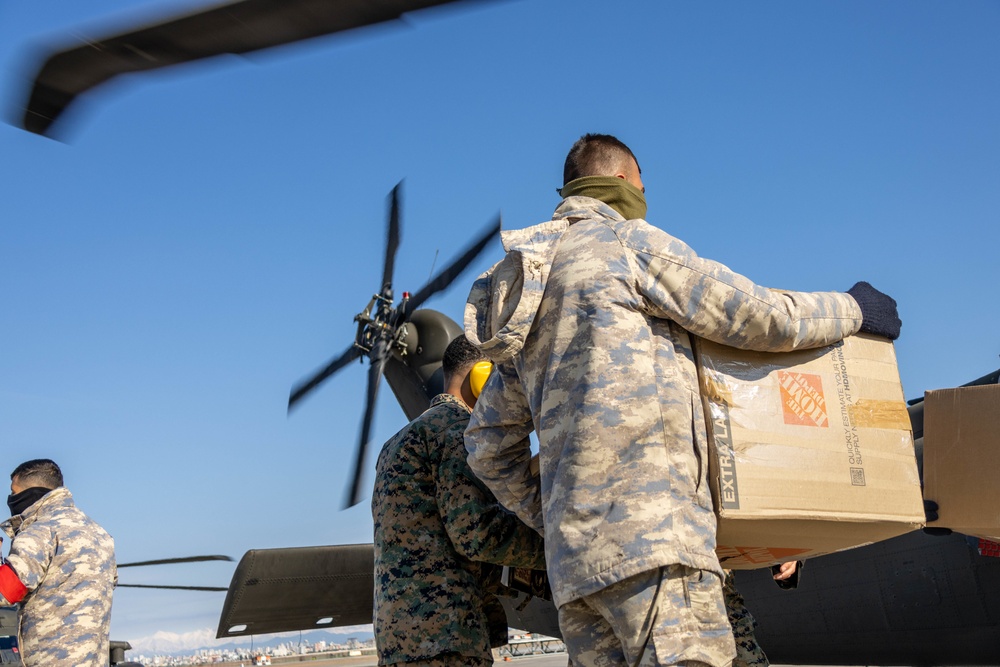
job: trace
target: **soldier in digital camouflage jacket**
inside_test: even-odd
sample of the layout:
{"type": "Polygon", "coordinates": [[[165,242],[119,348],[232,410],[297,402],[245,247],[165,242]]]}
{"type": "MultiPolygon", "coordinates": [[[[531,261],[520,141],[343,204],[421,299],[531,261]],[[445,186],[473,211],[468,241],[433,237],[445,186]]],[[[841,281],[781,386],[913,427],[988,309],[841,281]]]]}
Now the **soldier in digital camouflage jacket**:
{"type": "Polygon", "coordinates": [[[385,443],[379,455],[372,501],[375,557],[375,635],[380,665],[419,661],[434,664],[492,664],[491,646],[506,644],[507,626],[503,610],[495,596],[489,592],[488,580],[498,579],[498,564],[544,569],[544,547],[540,535],[498,504],[494,496],[468,468],[463,436],[475,398],[469,394],[468,371],[482,356],[463,336],[450,345],[445,356],[446,392],[451,384],[452,392],[435,396],[429,409],[385,443]],[[452,374],[457,375],[457,382],[448,382],[452,374]]]}
{"type": "Polygon", "coordinates": [[[12,475],[12,499],[33,493],[42,496],[0,526],[12,540],[7,561],[0,569],[0,604],[20,603],[19,647],[22,660],[27,667],[101,667],[109,664],[109,629],[113,590],[117,576],[113,541],[107,532],[75,506],[70,491],[61,485],[51,490],[39,487],[24,487],[17,485],[18,477],[12,475]]]}
{"type": "MultiPolygon", "coordinates": [[[[718,574],[717,593],[721,602],[721,568],[715,554],[716,523],[707,477],[707,437],[692,348],[693,335],[747,350],[781,351],[827,345],[857,331],[863,319],[858,303],[848,294],[787,292],[764,288],[718,263],[700,257],[683,242],[640,219],[629,219],[598,198],[574,195],[570,179],[551,221],[501,234],[507,257],[474,282],[466,307],[465,326],[468,338],[497,364],[474,411],[466,437],[470,465],[503,504],[544,535],[554,599],[559,607],[637,574],[677,564],[718,574]],[[529,471],[529,432],[538,431],[541,490],[529,471]]],[[[644,202],[638,185],[619,180],[622,190],[610,194],[644,202]]]]}

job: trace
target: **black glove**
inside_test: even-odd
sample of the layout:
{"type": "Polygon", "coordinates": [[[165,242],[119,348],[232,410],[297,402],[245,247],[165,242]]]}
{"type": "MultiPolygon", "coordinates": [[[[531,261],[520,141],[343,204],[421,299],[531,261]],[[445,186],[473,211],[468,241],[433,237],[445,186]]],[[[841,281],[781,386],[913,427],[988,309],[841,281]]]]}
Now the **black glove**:
{"type": "Polygon", "coordinates": [[[856,300],[862,313],[862,323],[859,331],[894,340],[900,336],[901,323],[898,314],[896,301],[887,295],[875,289],[867,282],[862,281],[857,283],[846,292],[856,300]]]}
{"type": "MultiPolygon", "coordinates": [[[[936,501],[930,500],[923,500],[926,522],[929,523],[939,520],[938,511],[939,507],[936,501]]],[[[943,528],[928,526],[923,528],[923,532],[929,535],[940,536],[946,536],[952,534],[951,530],[947,528],[943,528]]]]}

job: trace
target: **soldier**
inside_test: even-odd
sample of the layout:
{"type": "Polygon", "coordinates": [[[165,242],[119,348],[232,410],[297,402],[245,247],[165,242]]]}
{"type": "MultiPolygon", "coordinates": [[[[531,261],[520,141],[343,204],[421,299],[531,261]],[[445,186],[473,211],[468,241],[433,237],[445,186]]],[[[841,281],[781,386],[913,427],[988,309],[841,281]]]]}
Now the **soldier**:
{"type": "Polygon", "coordinates": [[[491,364],[462,335],[450,343],[443,358],[445,392],[432,399],[431,407],[384,444],[379,456],[372,502],[375,560],[375,634],[379,665],[492,665],[491,647],[508,643],[505,613],[488,585],[499,578],[499,564],[544,569],[544,547],[540,535],[498,504],[494,496],[469,470],[463,438],[471,410],[491,364]]]}
{"type": "MultiPolygon", "coordinates": [[[[734,635],[736,655],[731,667],[768,667],[770,663],[755,636],[756,621],[745,605],[745,601],[736,588],[733,572],[726,570],[724,579],[723,590],[724,601],[730,624],[734,635]]],[[[782,588],[796,588],[798,581],[798,574],[801,563],[796,560],[772,566],[773,579],[782,588]]]]}
{"type": "Polygon", "coordinates": [[[735,587],[734,577],[732,571],[726,571],[723,586],[724,601],[729,621],[734,635],[736,655],[732,663],[732,667],[767,667],[770,663],[756,639],[755,631],[757,624],[755,619],[746,607],[744,599],[735,587]]]}
{"type": "Polygon", "coordinates": [[[109,629],[113,590],[117,576],[113,541],[107,532],[75,506],[70,491],[63,486],[63,476],[57,464],[47,458],[24,462],[11,473],[11,494],[7,501],[12,516],[0,526],[12,540],[7,560],[0,568],[0,605],[20,603],[19,645],[21,658],[26,667],[102,667],[109,663],[109,629]]]}
{"type": "Polygon", "coordinates": [[[802,293],[766,289],[718,263],[698,257],[686,244],[644,221],[646,206],[640,168],[629,147],[610,135],[586,135],[573,146],[565,162],[563,198],[551,220],[527,229],[503,232],[506,258],[475,282],[466,308],[465,333],[497,365],[477,402],[466,436],[470,467],[508,508],[545,536],[548,568],[563,637],[574,665],[706,663],[720,667],[733,660],[734,644],[722,597],[722,569],[715,554],[716,523],[707,477],[707,437],[692,348],[693,335],[739,348],[780,351],[828,345],[861,329],[893,338],[900,332],[894,301],[862,282],[846,293],[802,293]],[[542,492],[536,492],[529,466],[529,434],[537,425],[542,492]]]}

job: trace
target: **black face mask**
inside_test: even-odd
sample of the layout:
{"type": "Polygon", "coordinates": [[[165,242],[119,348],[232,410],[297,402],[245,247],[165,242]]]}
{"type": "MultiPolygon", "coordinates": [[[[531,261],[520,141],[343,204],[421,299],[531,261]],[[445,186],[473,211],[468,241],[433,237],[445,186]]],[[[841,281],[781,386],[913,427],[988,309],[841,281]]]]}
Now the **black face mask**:
{"type": "Polygon", "coordinates": [[[11,516],[16,516],[22,513],[52,490],[40,487],[30,487],[16,494],[9,495],[7,501],[8,506],[11,512],[11,516]]]}

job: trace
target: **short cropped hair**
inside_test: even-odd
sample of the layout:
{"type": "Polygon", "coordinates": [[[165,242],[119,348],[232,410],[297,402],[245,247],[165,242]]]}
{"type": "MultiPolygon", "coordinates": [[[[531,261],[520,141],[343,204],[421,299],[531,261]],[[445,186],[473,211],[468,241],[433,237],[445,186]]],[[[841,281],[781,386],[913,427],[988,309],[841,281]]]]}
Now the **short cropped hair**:
{"type": "Polygon", "coordinates": [[[588,176],[613,176],[618,172],[626,173],[631,167],[631,160],[635,160],[638,167],[638,162],[629,147],[612,135],[589,133],[577,140],[571,148],[566,158],[564,166],[564,185],[576,179],[588,176]]]}
{"type": "Polygon", "coordinates": [[[11,480],[17,479],[25,488],[36,487],[54,489],[64,485],[63,476],[59,467],[54,461],[47,459],[36,459],[19,464],[11,474],[11,480]]]}
{"type": "Polygon", "coordinates": [[[487,360],[486,356],[462,334],[451,341],[445,351],[442,362],[445,383],[447,384],[454,375],[468,369],[477,362],[487,360]]]}

